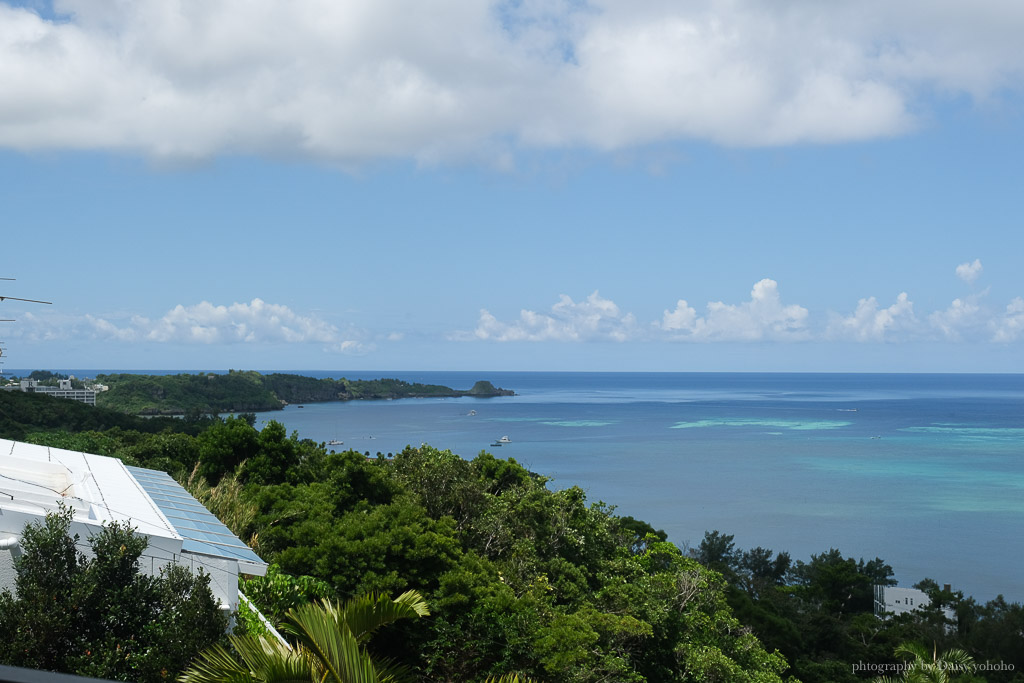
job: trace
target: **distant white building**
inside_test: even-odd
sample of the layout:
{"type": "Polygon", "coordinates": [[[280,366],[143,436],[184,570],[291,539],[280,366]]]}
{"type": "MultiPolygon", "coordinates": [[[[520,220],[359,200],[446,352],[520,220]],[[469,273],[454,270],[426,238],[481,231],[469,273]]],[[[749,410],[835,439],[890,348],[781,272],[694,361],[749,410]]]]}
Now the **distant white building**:
{"type": "Polygon", "coordinates": [[[73,389],[71,379],[64,379],[58,380],[58,387],[39,385],[38,381],[31,379],[22,379],[18,385],[2,387],[8,390],[19,390],[23,392],[45,394],[58,398],[62,398],[74,400],[95,406],[97,392],[93,389],[73,389]]]}
{"type": "MultiPolygon", "coordinates": [[[[880,618],[884,618],[890,615],[898,615],[907,613],[927,607],[931,604],[931,597],[926,593],[918,589],[889,586],[874,585],[874,614],[880,618]]],[[[949,605],[941,608],[942,615],[952,624],[956,624],[956,616],[954,610],[949,605]]]]}
{"type": "Polygon", "coordinates": [[[150,541],[139,563],[143,572],[154,575],[171,562],[181,564],[196,572],[202,569],[211,576],[211,589],[225,611],[235,612],[239,602],[238,575],[264,576],[268,565],[166,473],[128,466],[113,458],[0,439],[0,587],[14,588],[14,558],[21,554],[20,539],[26,523],[40,521],[62,503],[73,511],[71,533],[81,536],[84,552],[90,552],[85,539],[98,532],[105,523],[127,522],[150,541]]]}

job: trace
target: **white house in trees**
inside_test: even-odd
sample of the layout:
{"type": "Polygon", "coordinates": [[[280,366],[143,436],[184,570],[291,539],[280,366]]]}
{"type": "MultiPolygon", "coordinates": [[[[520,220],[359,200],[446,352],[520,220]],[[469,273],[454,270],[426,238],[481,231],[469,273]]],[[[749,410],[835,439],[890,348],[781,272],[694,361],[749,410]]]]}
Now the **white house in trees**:
{"type": "MultiPolygon", "coordinates": [[[[920,589],[890,586],[874,585],[874,614],[880,618],[886,618],[891,615],[899,615],[923,609],[931,604],[931,599],[929,595],[920,589]]],[[[948,606],[941,607],[941,612],[948,623],[947,632],[955,632],[956,614],[952,607],[948,606]]],[[[950,588],[947,584],[946,591],[950,588]]]]}
{"type": "Polygon", "coordinates": [[[168,475],[162,472],[127,466],[114,458],[0,439],[0,587],[14,587],[13,560],[21,552],[20,539],[26,523],[41,521],[47,513],[57,510],[62,503],[73,511],[71,533],[80,535],[83,552],[90,552],[85,540],[107,523],[116,522],[128,523],[150,542],[140,561],[142,571],[155,575],[168,563],[179,563],[196,572],[201,568],[211,576],[211,589],[225,611],[235,612],[239,604],[238,574],[264,576],[268,565],[168,475]]]}

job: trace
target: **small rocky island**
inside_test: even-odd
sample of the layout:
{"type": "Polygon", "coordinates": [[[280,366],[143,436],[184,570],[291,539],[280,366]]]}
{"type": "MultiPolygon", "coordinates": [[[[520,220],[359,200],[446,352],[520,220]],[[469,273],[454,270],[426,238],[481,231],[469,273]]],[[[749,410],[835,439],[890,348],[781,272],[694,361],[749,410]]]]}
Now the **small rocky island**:
{"type": "Polygon", "coordinates": [[[253,371],[231,371],[227,373],[160,375],[117,374],[98,375],[96,380],[109,388],[97,396],[97,405],[135,415],[176,415],[277,410],[287,405],[332,401],[465,397],[486,398],[515,395],[514,391],[498,388],[488,381],[477,381],[468,391],[437,385],[412,383],[396,379],[357,380],[339,379],[320,379],[294,374],[275,373],[266,375],[253,371]]]}

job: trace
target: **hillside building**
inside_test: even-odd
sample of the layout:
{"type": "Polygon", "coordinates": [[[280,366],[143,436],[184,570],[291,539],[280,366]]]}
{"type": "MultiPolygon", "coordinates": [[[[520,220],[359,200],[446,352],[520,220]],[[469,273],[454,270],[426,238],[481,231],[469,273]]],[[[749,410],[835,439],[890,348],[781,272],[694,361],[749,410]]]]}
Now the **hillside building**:
{"type": "MultiPolygon", "coordinates": [[[[930,596],[920,589],[890,586],[874,585],[874,612],[877,617],[881,618],[913,612],[929,606],[931,602],[930,596]]],[[[956,624],[956,616],[952,607],[944,606],[941,611],[946,620],[951,624],[956,624]]],[[[955,630],[955,625],[946,628],[955,630]]]]}
{"type": "Polygon", "coordinates": [[[266,575],[267,564],[166,473],[129,466],[114,458],[0,439],[0,588],[14,588],[14,560],[21,552],[19,541],[26,524],[41,521],[62,504],[74,512],[70,533],[79,535],[83,552],[90,552],[85,539],[98,532],[104,524],[115,522],[127,523],[149,540],[140,562],[142,572],[156,576],[169,563],[182,564],[195,573],[202,569],[211,576],[211,589],[225,611],[232,613],[237,610],[240,594],[238,587],[239,574],[257,576],[266,575]]]}
{"type": "Polygon", "coordinates": [[[58,387],[40,385],[37,380],[29,379],[22,379],[18,385],[2,387],[7,390],[18,390],[28,393],[46,394],[54,397],[74,400],[95,406],[97,392],[92,389],[73,389],[71,379],[64,379],[58,380],[58,387]]]}

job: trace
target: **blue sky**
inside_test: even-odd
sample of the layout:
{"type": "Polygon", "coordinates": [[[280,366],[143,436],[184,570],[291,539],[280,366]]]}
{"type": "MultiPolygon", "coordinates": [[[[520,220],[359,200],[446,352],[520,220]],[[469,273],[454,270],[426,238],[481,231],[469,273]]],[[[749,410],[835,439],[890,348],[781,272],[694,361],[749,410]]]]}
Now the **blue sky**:
{"type": "Polygon", "coordinates": [[[788,3],[759,2],[484,2],[447,0],[422,7],[384,0],[343,3],[210,0],[201,3],[64,1],[0,3],[0,197],[6,277],[0,295],[51,300],[53,306],[0,302],[4,357],[9,368],[604,370],[705,371],[1021,372],[1024,329],[1020,187],[1024,186],[1023,5],[1007,1],[788,3]]]}

